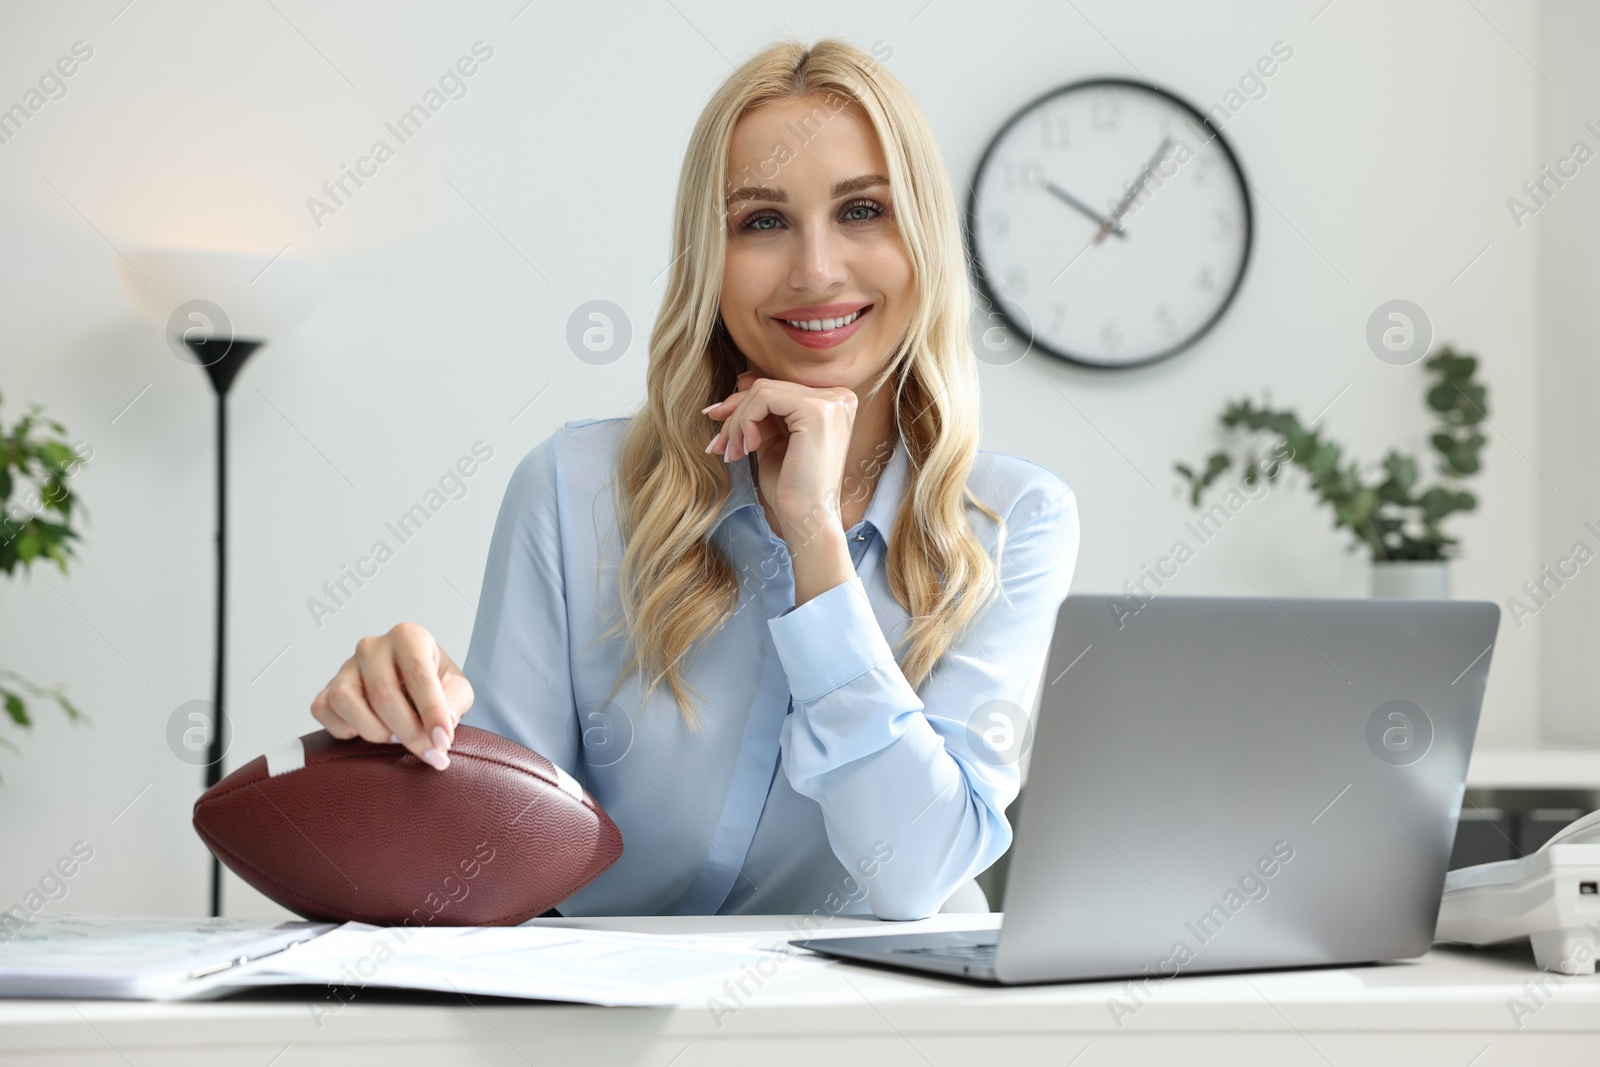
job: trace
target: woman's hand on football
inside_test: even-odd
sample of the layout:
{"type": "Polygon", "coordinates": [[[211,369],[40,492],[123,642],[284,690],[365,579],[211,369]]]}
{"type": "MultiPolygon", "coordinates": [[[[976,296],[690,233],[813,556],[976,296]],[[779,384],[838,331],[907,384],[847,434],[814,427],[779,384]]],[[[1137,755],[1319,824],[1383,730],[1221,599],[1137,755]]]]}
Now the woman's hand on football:
{"type": "Polygon", "coordinates": [[[311,715],[339,740],[359,737],[374,743],[399,743],[436,770],[449,766],[448,751],[454,737],[456,725],[473,703],[473,689],[461,670],[425,628],[404,621],[385,634],[360,638],[355,652],[311,703],[311,715]]]}
{"type": "Polygon", "coordinates": [[[723,426],[705,449],[731,462],[756,455],[761,493],[777,513],[785,531],[777,531],[788,540],[788,530],[809,532],[817,521],[829,519],[842,530],[840,495],[857,406],[857,394],[845,387],[814,388],[745,371],[738,376],[736,392],[703,410],[723,426]]]}

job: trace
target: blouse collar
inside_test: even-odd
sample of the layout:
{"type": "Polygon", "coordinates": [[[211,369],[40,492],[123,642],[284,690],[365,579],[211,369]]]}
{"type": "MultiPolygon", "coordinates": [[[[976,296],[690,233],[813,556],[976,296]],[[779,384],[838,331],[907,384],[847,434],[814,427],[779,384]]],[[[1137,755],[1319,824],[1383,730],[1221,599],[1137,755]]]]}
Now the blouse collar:
{"type": "MultiPolygon", "coordinates": [[[[889,461],[879,479],[864,516],[864,522],[871,525],[886,545],[892,531],[907,478],[909,458],[903,441],[897,436],[889,461]]],[[[745,508],[759,506],[750,459],[727,464],[732,489],[719,511],[711,529],[713,534],[730,515],[745,508]]]]}

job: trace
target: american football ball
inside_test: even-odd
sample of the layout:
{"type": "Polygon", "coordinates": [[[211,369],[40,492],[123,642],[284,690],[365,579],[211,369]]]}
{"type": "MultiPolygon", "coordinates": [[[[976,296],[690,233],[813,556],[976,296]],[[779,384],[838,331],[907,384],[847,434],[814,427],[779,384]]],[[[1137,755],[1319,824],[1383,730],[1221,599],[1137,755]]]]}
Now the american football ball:
{"type": "Polygon", "coordinates": [[[192,810],[195,830],[221,862],[269,898],[309,920],[414,926],[515,925],[541,914],[592,881],[618,859],[624,846],[616,825],[570,774],[535,752],[487,731],[459,724],[445,771],[433,770],[401,745],[337,739],[324,730],[309,733],[242,765],[204,793],[192,810]]]}

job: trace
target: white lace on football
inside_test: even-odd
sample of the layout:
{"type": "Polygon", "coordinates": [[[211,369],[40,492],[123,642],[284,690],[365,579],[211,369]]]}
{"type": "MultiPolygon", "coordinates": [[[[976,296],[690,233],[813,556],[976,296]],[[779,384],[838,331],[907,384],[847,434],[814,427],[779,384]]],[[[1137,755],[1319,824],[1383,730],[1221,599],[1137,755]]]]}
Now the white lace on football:
{"type": "Polygon", "coordinates": [[[269,778],[300,769],[305,766],[305,755],[303,743],[300,738],[295,738],[266,752],[265,756],[269,778]]]}
{"type": "Polygon", "coordinates": [[[575,799],[582,801],[584,797],[584,791],[575,778],[558,765],[552,763],[556,771],[559,787],[575,799]]]}

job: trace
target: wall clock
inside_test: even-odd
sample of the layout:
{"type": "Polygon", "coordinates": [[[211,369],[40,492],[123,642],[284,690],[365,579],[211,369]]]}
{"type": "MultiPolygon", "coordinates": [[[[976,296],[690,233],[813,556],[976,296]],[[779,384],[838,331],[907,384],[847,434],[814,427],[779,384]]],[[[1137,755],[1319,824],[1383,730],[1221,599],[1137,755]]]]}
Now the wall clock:
{"type": "Polygon", "coordinates": [[[1139,366],[1176,354],[1205,334],[1227,309],[1242,281],[1252,241],[1252,215],[1244,175],[1230,147],[1200,112],[1172,94],[1142,81],[1109,78],[1082,81],[1051,91],[1023,107],[999,130],[980,162],[967,203],[967,228],[978,285],[990,306],[1023,343],[1077,364],[1107,369],[1139,366]]]}

